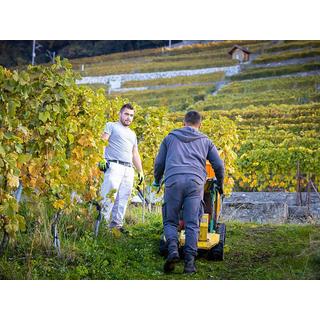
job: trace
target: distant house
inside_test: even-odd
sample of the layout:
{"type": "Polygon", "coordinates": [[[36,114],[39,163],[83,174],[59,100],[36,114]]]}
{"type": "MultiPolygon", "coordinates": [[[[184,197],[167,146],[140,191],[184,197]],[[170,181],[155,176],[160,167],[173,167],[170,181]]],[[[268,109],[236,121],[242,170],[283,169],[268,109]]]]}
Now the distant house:
{"type": "Polygon", "coordinates": [[[244,62],[249,60],[250,56],[250,52],[246,49],[240,46],[236,45],[234,45],[232,49],[228,52],[232,57],[232,59],[235,59],[239,61],[240,62],[244,62]]]}

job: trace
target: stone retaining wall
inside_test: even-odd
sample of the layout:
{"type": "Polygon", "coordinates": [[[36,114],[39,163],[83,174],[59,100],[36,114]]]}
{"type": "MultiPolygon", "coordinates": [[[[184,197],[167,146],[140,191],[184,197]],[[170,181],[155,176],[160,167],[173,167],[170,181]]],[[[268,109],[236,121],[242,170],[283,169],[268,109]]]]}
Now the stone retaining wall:
{"type": "Polygon", "coordinates": [[[180,70],[159,72],[145,73],[121,74],[116,75],[96,76],[92,76],[84,77],[80,80],[75,81],[78,84],[93,84],[98,83],[107,84],[112,86],[112,88],[119,89],[122,83],[126,81],[146,80],[150,80],[162,78],[171,78],[181,76],[189,76],[221,72],[225,72],[225,76],[231,76],[240,72],[240,65],[232,65],[234,66],[208,68],[188,70],[180,70]]]}
{"type": "Polygon", "coordinates": [[[268,223],[297,223],[320,222],[320,200],[317,194],[313,192],[309,194],[310,197],[308,201],[307,193],[302,193],[302,205],[298,205],[296,193],[274,192],[235,192],[229,197],[224,200],[222,207],[221,219],[225,221],[235,220],[247,222],[268,223]]]}

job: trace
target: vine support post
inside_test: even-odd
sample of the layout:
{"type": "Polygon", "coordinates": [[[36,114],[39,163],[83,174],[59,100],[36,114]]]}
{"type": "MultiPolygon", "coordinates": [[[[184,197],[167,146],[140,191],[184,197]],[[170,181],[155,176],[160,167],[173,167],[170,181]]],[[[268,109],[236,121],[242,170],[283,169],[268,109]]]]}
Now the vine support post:
{"type": "Polygon", "coordinates": [[[92,201],[94,202],[91,202],[90,206],[94,205],[95,206],[97,211],[98,211],[98,215],[94,225],[94,236],[97,237],[98,235],[100,224],[102,220],[102,211],[101,213],[102,208],[100,204],[96,201],[92,201]]]}
{"type": "Polygon", "coordinates": [[[61,211],[59,211],[54,215],[51,226],[51,231],[53,238],[53,243],[59,257],[61,254],[60,241],[58,231],[58,225],[61,215],[61,211]]]}

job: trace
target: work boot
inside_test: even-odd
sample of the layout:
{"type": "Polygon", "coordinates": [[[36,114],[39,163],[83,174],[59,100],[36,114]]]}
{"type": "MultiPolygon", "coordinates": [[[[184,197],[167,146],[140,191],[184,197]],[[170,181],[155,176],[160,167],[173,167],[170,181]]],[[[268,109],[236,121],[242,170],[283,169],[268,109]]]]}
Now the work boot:
{"type": "Polygon", "coordinates": [[[191,255],[187,255],[185,256],[184,273],[191,274],[196,272],[195,261],[195,257],[191,255]]]}
{"type": "Polygon", "coordinates": [[[165,273],[169,273],[173,271],[175,267],[175,263],[177,263],[180,259],[178,250],[178,246],[177,242],[173,241],[169,241],[171,242],[168,242],[168,251],[169,253],[165,262],[164,267],[164,271],[165,273]]]}
{"type": "Polygon", "coordinates": [[[128,231],[128,230],[123,227],[121,227],[117,229],[123,234],[128,235],[131,233],[128,231]]]}

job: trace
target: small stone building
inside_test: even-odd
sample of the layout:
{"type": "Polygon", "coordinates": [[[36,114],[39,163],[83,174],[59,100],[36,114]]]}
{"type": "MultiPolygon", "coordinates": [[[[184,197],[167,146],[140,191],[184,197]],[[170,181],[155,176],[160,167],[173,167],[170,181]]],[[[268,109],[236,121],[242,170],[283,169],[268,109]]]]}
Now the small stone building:
{"type": "Polygon", "coordinates": [[[240,46],[236,45],[234,45],[232,49],[228,52],[232,57],[232,59],[235,59],[239,61],[240,62],[244,62],[249,61],[250,56],[250,52],[246,49],[240,46]]]}

